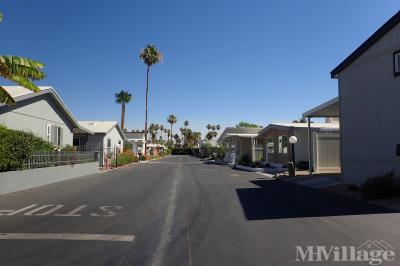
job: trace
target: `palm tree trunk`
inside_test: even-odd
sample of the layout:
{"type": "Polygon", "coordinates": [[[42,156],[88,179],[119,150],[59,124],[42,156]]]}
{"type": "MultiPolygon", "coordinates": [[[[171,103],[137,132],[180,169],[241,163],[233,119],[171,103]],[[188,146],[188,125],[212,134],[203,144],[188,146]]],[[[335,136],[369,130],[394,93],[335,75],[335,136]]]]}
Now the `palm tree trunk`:
{"type": "Polygon", "coordinates": [[[147,152],[147,137],[148,129],[147,131],[148,115],[148,101],[149,79],[149,71],[150,67],[149,65],[147,69],[146,84],[146,99],[145,116],[145,149],[144,153],[146,156],[147,152]]]}
{"type": "Polygon", "coordinates": [[[170,137],[171,147],[172,145],[172,134],[173,136],[172,131],[172,122],[171,125],[171,130],[170,137]]]}
{"type": "Polygon", "coordinates": [[[124,130],[125,126],[125,104],[123,101],[122,105],[121,116],[121,129],[124,130]]]}

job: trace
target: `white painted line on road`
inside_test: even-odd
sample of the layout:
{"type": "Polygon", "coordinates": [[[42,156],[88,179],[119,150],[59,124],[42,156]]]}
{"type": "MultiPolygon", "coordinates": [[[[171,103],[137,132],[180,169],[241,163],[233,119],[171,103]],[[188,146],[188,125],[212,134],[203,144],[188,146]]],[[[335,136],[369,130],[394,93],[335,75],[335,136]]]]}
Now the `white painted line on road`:
{"type": "Polygon", "coordinates": [[[87,207],[87,205],[82,205],[77,208],[65,214],[57,214],[54,216],[65,216],[63,217],[67,216],[69,217],[76,216],[81,216],[81,214],[77,214],[79,211],[87,207]]]}
{"type": "Polygon", "coordinates": [[[82,234],[60,233],[0,233],[0,240],[67,240],[90,241],[107,241],[128,242],[132,242],[136,236],[132,235],[123,235],[101,234],[82,234]]]}
{"type": "Polygon", "coordinates": [[[0,210],[0,216],[4,215],[4,213],[9,213],[14,211],[12,210],[0,210]]]}
{"type": "Polygon", "coordinates": [[[24,213],[24,215],[29,216],[33,215],[34,213],[43,209],[53,206],[54,205],[44,205],[40,207],[39,207],[29,211],[29,212],[24,213]]]}
{"type": "Polygon", "coordinates": [[[42,216],[50,214],[64,207],[64,205],[55,205],[55,207],[45,212],[37,214],[34,215],[38,216],[42,216]]]}
{"type": "Polygon", "coordinates": [[[162,265],[162,261],[164,256],[170,239],[169,237],[172,229],[172,225],[174,217],[176,206],[176,200],[178,192],[178,187],[180,183],[182,176],[180,173],[173,181],[172,187],[168,201],[168,206],[166,215],[163,228],[161,234],[161,238],[155,253],[153,256],[151,265],[154,266],[162,265]]]}
{"type": "Polygon", "coordinates": [[[25,211],[29,209],[37,206],[37,204],[34,204],[30,205],[21,209],[17,210],[7,214],[7,216],[9,216],[17,214],[25,211]]]}

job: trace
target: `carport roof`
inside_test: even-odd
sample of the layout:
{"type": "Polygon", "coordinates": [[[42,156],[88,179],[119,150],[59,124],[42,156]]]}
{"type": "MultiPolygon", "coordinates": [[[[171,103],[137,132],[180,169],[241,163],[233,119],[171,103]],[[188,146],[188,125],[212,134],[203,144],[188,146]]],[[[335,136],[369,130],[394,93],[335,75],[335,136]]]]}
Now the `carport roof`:
{"type": "Polygon", "coordinates": [[[339,97],[336,97],[318,106],[313,108],[307,112],[303,113],[303,117],[339,117],[340,115],[339,97]]]}

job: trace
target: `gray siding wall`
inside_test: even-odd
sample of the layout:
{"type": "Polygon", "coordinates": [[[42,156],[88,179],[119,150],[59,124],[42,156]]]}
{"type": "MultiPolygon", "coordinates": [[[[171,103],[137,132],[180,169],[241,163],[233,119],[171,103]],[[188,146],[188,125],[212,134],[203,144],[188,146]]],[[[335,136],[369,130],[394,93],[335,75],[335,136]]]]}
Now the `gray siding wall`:
{"type": "Polygon", "coordinates": [[[399,175],[400,158],[396,156],[396,144],[400,143],[400,114],[399,110],[400,94],[400,77],[393,77],[393,52],[400,50],[400,26],[398,25],[347,68],[339,74],[339,94],[341,106],[342,158],[342,169],[344,181],[348,183],[361,183],[369,177],[382,174],[396,168],[399,175]]]}
{"type": "Polygon", "coordinates": [[[68,145],[72,145],[73,136],[72,127],[65,118],[63,114],[57,106],[53,102],[48,95],[42,95],[19,102],[14,107],[4,106],[0,107],[0,124],[6,126],[7,128],[31,132],[44,139],[47,140],[47,124],[55,125],[62,128],[62,146],[68,145]]]}

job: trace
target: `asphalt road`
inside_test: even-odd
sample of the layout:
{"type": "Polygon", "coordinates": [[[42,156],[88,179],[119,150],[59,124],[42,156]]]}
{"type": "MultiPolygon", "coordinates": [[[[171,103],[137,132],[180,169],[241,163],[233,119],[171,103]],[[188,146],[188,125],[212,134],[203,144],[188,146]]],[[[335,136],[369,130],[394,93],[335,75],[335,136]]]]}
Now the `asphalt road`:
{"type": "MultiPolygon", "coordinates": [[[[359,246],[369,240],[383,240],[400,252],[400,214],[390,210],[335,196],[287,182],[270,180],[259,174],[233,170],[225,166],[209,164],[189,156],[172,156],[161,160],[126,167],[105,173],[93,175],[20,192],[0,196],[0,237],[9,239],[0,239],[0,265],[304,265],[355,265],[354,263],[322,262],[296,262],[296,246],[359,246]],[[102,234],[99,239],[88,241],[83,239],[94,234],[102,234]],[[71,241],[71,237],[82,237],[71,241]]],[[[399,254],[393,262],[385,262],[381,265],[400,265],[399,254]]]]}

